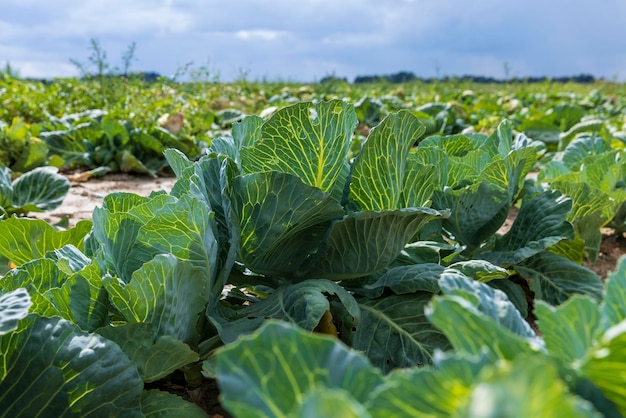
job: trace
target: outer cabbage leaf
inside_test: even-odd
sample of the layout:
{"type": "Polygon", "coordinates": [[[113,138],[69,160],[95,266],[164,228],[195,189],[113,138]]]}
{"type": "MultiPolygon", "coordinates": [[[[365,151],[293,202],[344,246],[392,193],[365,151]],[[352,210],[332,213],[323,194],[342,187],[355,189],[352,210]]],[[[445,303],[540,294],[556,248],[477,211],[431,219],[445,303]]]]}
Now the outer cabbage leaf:
{"type": "Polygon", "coordinates": [[[144,322],[151,323],[157,336],[169,336],[187,343],[194,343],[198,342],[200,321],[209,299],[206,283],[206,277],[200,269],[195,268],[190,262],[178,259],[170,254],[161,254],[145,264],[133,274],[131,282],[127,284],[118,279],[111,277],[105,277],[104,285],[110,296],[111,303],[129,323],[144,322]]]}
{"type": "Polygon", "coordinates": [[[315,105],[311,103],[299,103],[276,111],[269,120],[261,126],[261,140],[251,146],[240,149],[243,172],[250,173],[269,171],[277,171],[294,175],[301,179],[304,183],[330,193],[335,189],[343,190],[343,184],[336,184],[349,150],[351,139],[357,123],[355,111],[351,105],[339,100],[334,100],[327,102],[322,102],[315,105]]]}
{"type": "Polygon", "coordinates": [[[314,335],[290,324],[270,321],[253,334],[239,339],[218,352],[217,357],[217,373],[224,406],[235,416],[258,417],[282,417],[300,409],[308,394],[321,389],[342,389],[348,392],[356,402],[363,403],[370,397],[372,392],[382,381],[382,377],[378,371],[370,365],[366,357],[359,353],[351,350],[336,340],[329,337],[314,335]]]}
{"type": "Polygon", "coordinates": [[[467,417],[505,417],[520,418],[533,417],[550,418],[558,416],[577,418],[598,418],[602,416],[588,403],[570,394],[564,382],[560,380],[557,368],[546,357],[536,356],[526,358],[522,356],[504,367],[484,369],[473,388],[466,405],[458,411],[460,416],[467,417]]]}
{"type": "Polygon", "coordinates": [[[135,251],[134,246],[141,227],[144,223],[141,218],[130,213],[118,212],[111,212],[104,208],[95,207],[93,214],[94,227],[93,234],[95,238],[100,244],[104,259],[116,276],[122,279],[126,282],[130,281],[132,273],[138,269],[145,262],[150,258],[142,258],[134,256],[133,251],[135,251]]]}
{"type": "Polygon", "coordinates": [[[154,193],[149,196],[143,196],[128,192],[115,192],[109,194],[104,197],[102,207],[111,213],[125,213],[129,212],[141,217],[146,216],[150,217],[154,215],[160,206],[166,203],[176,201],[173,197],[158,193],[154,193]]]}
{"type": "Polygon", "coordinates": [[[320,388],[309,392],[305,395],[300,406],[294,412],[294,416],[302,418],[308,418],[331,417],[333,416],[345,418],[371,418],[371,416],[363,404],[355,400],[348,391],[341,389],[320,388]]]}
{"type": "Polygon", "coordinates": [[[241,149],[247,147],[251,147],[261,140],[262,132],[262,127],[264,119],[255,115],[247,116],[240,122],[234,123],[232,129],[232,136],[226,136],[215,139],[211,143],[211,151],[230,157],[237,165],[241,170],[241,149]]]}
{"type": "Polygon", "coordinates": [[[535,313],[538,319],[538,324],[542,332],[546,347],[550,354],[570,364],[582,360],[594,345],[599,336],[603,331],[604,325],[597,304],[592,299],[576,295],[556,308],[538,300],[535,306],[535,313]]]}
{"type": "Polygon", "coordinates": [[[509,278],[509,272],[505,269],[483,260],[468,260],[466,261],[461,261],[448,265],[442,273],[441,277],[453,277],[468,278],[485,283],[494,280],[509,278]]]}
{"type": "Polygon", "coordinates": [[[177,198],[161,194],[148,198],[134,197],[129,194],[121,194],[105,198],[105,207],[94,209],[94,235],[101,244],[104,257],[116,275],[125,282],[129,282],[133,273],[156,255],[165,253],[173,254],[180,259],[190,261],[194,266],[204,270],[207,290],[211,287],[217,274],[216,262],[218,246],[215,237],[215,222],[205,203],[188,195],[177,198]]]}
{"type": "Polygon", "coordinates": [[[397,295],[412,293],[419,291],[424,291],[432,293],[437,293],[439,289],[438,281],[445,268],[439,264],[431,263],[422,263],[391,268],[380,276],[376,281],[365,286],[366,289],[377,290],[376,297],[380,296],[385,288],[391,289],[397,295]]]}
{"type": "Polygon", "coordinates": [[[585,249],[591,260],[596,261],[602,238],[600,228],[608,223],[618,210],[620,204],[626,199],[626,195],[623,195],[618,192],[612,193],[607,193],[594,186],[583,181],[576,182],[564,180],[553,181],[550,187],[570,197],[574,203],[571,212],[567,215],[567,220],[573,223],[578,236],[580,236],[585,242],[585,249]]]}
{"type": "MultiPolygon", "coordinates": [[[[577,363],[582,374],[588,377],[596,386],[600,388],[606,397],[615,403],[622,414],[626,416],[626,394],[623,383],[626,378],[626,292],[626,257],[622,257],[618,263],[616,271],[609,274],[603,303],[598,307],[594,306],[600,313],[604,321],[596,330],[590,329],[593,322],[589,325],[580,321],[576,323],[570,320],[570,328],[575,328],[580,333],[584,332],[582,328],[586,328],[586,335],[591,334],[598,337],[590,347],[587,339],[582,339],[587,345],[589,350],[581,361],[577,363]],[[597,335],[603,331],[602,335],[597,335]]],[[[576,346],[580,346],[581,342],[577,341],[576,346]]],[[[587,309],[591,312],[591,305],[587,309]]]]}
{"type": "Polygon", "coordinates": [[[65,177],[58,174],[58,170],[54,167],[38,167],[22,175],[12,182],[13,189],[11,206],[24,213],[29,212],[39,212],[52,210],[61,205],[70,188],[70,181],[65,177]]]}
{"type": "MultiPolygon", "coordinates": [[[[28,291],[32,305],[29,312],[41,314],[43,316],[63,316],[64,313],[59,310],[52,301],[48,292],[52,289],[60,287],[63,282],[67,279],[67,275],[58,269],[53,260],[47,259],[38,259],[29,262],[18,268],[9,271],[0,281],[0,289],[4,292],[14,291],[20,288],[24,288],[28,291]]],[[[65,312],[66,315],[72,315],[68,312],[65,312]]]]}
{"type": "Polygon", "coordinates": [[[565,239],[573,239],[573,228],[565,219],[571,208],[571,200],[562,196],[557,192],[545,192],[523,204],[510,230],[503,236],[497,238],[496,243],[492,251],[480,255],[480,257],[493,263],[507,267],[520,262],[565,239]]]}
{"type": "Polygon", "coordinates": [[[320,249],[311,260],[309,264],[303,267],[301,275],[305,277],[323,277],[334,280],[342,280],[362,277],[379,271],[391,264],[398,256],[406,244],[431,221],[445,217],[446,213],[427,208],[408,208],[392,211],[368,211],[354,212],[347,215],[342,219],[333,223],[320,249]]]}
{"type": "MultiPolygon", "coordinates": [[[[239,224],[234,219],[231,195],[233,178],[239,173],[235,165],[230,159],[210,155],[201,159],[193,166],[193,173],[190,177],[189,192],[200,200],[204,200],[214,213],[216,228],[215,237],[218,243],[218,249],[216,265],[211,268],[217,274],[211,286],[215,295],[219,294],[226,283],[237,256],[241,236],[239,224]]],[[[217,296],[214,301],[217,303],[217,296]]]]}
{"type": "Polygon", "coordinates": [[[150,390],[142,392],[141,407],[141,411],[146,418],[178,418],[182,417],[189,418],[206,418],[206,413],[200,408],[194,404],[186,401],[179,396],[158,390],[150,390]]]}
{"type": "Polygon", "coordinates": [[[622,257],[618,262],[615,271],[608,274],[606,285],[604,301],[601,307],[604,316],[607,320],[610,326],[616,325],[626,319],[626,257],[622,257]]]}
{"type": "Polygon", "coordinates": [[[537,151],[522,141],[513,141],[511,124],[504,120],[490,137],[479,134],[428,138],[421,143],[416,152],[416,158],[422,165],[434,165],[437,188],[432,193],[432,207],[439,209],[449,208],[452,215],[443,222],[443,227],[453,240],[468,247],[469,253],[478,249],[483,242],[494,234],[504,222],[513,203],[517,196],[524,178],[532,168],[537,158],[537,151]]]}
{"type": "Polygon", "coordinates": [[[187,156],[179,150],[170,148],[164,151],[164,155],[169,165],[173,171],[176,177],[180,177],[185,169],[192,166],[193,162],[189,160],[187,156]]]}
{"type": "Polygon", "coordinates": [[[275,172],[264,172],[235,178],[233,182],[233,207],[241,232],[239,258],[247,267],[256,272],[287,277],[293,276],[308,256],[317,250],[332,220],[340,218],[343,214],[343,209],[330,195],[317,188],[305,184],[293,175],[275,172]]]}
{"type": "Polygon", "coordinates": [[[548,351],[553,356],[566,364],[571,368],[574,379],[568,380],[578,394],[593,402],[596,407],[607,416],[619,416],[615,409],[620,407],[623,415],[624,408],[624,395],[621,382],[626,374],[626,370],[623,366],[625,353],[622,347],[625,335],[623,306],[626,299],[622,287],[626,275],[617,271],[612,276],[607,284],[605,300],[601,305],[587,297],[576,295],[556,308],[541,302],[537,303],[535,309],[548,351]]]}
{"type": "Polygon", "coordinates": [[[485,182],[480,182],[458,189],[447,188],[443,190],[436,190],[432,197],[434,208],[444,209],[449,208],[451,212],[450,216],[443,221],[443,227],[450,232],[456,241],[472,248],[478,247],[484,240],[493,235],[504,222],[508,214],[511,204],[508,191],[500,189],[485,182]]]}
{"type": "Polygon", "coordinates": [[[377,126],[370,133],[354,163],[350,183],[350,198],[358,204],[362,210],[394,210],[402,207],[400,199],[404,184],[406,161],[410,147],[417,142],[424,130],[423,124],[409,111],[405,110],[388,116],[377,126]]]}
{"type": "Polygon", "coordinates": [[[20,320],[26,317],[32,304],[28,292],[22,288],[4,294],[0,294],[0,336],[8,333],[16,329],[20,320]]]}
{"type": "MultiPolygon", "coordinates": [[[[480,147],[472,143],[469,136],[465,135],[450,135],[446,136],[434,135],[424,139],[419,145],[420,148],[432,148],[442,150],[446,155],[453,156],[462,156],[480,147]]],[[[487,136],[481,135],[482,139],[486,140],[487,136]]]]}
{"type": "Polygon", "coordinates": [[[361,310],[361,318],[358,324],[352,342],[353,348],[365,352],[374,365],[378,367],[385,373],[399,367],[408,367],[432,363],[432,355],[435,349],[445,350],[451,346],[445,336],[428,322],[424,313],[424,307],[431,299],[434,294],[425,292],[404,295],[392,295],[373,300],[365,299],[359,299],[359,306],[361,310]]]}
{"type": "Polygon", "coordinates": [[[96,165],[92,159],[96,141],[99,134],[98,128],[96,123],[90,123],[88,124],[82,124],[76,127],[65,130],[61,130],[45,132],[40,133],[41,138],[47,143],[50,154],[62,158],[65,167],[77,167],[84,166],[92,168],[96,165]]]}
{"type": "Polygon", "coordinates": [[[83,330],[90,331],[105,324],[108,320],[108,305],[107,296],[103,289],[100,270],[97,264],[92,262],[74,246],[70,244],[46,254],[46,258],[36,259],[8,272],[0,282],[0,289],[7,291],[22,287],[28,290],[32,303],[31,312],[46,316],[58,315],[80,326],[83,330]]]}
{"type": "Polygon", "coordinates": [[[596,157],[602,154],[613,151],[613,150],[608,141],[604,140],[601,136],[587,136],[579,137],[571,141],[563,151],[562,156],[562,161],[570,171],[579,171],[587,158],[590,157],[596,157]]]}
{"type": "Polygon", "coordinates": [[[465,357],[438,359],[436,368],[427,367],[399,369],[392,372],[386,377],[384,384],[379,390],[375,392],[366,405],[372,416],[401,418],[408,417],[452,417],[465,404],[471,393],[471,389],[484,365],[485,359],[465,357]]]}
{"type": "Polygon", "coordinates": [[[190,349],[188,345],[169,336],[157,336],[152,325],[148,323],[130,323],[118,326],[109,326],[98,329],[97,333],[119,345],[122,350],[137,367],[138,371],[144,382],[153,382],[170,374],[174,371],[198,360],[198,354],[190,349]]]}
{"type": "Polygon", "coordinates": [[[156,170],[152,169],[148,167],[148,160],[145,165],[143,162],[128,149],[123,149],[125,150],[120,151],[115,154],[115,160],[117,163],[120,171],[126,173],[134,173],[145,174],[150,176],[156,179],[156,170]]]}
{"type": "Polygon", "coordinates": [[[135,367],[116,344],[98,335],[83,332],[75,325],[61,318],[47,318],[32,314],[20,322],[18,329],[0,337],[0,354],[7,360],[0,363],[0,408],[6,416],[39,416],[43,414],[51,416],[86,417],[117,416],[142,417],[140,405],[143,383],[135,367]]]}
{"type": "Polygon", "coordinates": [[[620,206],[626,198],[626,192],[622,186],[626,178],[626,161],[621,150],[613,150],[608,141],[596,135],[578,137],[571,142],[562,153],[558,153],[553,161],[547,164],[545,169],[539,173],[539,181],[549,183],[549,187],[571,197],[573,201],[573,207],[568,216],[568,220],[574,223],[577,235],[584,240],[586,253],[591,261],[595,261],[598,255],[602,238],[599,229],[610,221],[618,212],[620,206]]]}
{"type": "Polygon", "coordinates": [[[445,296],[458,296],[466,298],[481,312],[508,330],[532,342],[536,338],[536,334],[525,320],[521,317],[519,312],[510,301],[507,295],[501,291],[479,282],[465,278],[456,276],[444,276],[440,281],[440,287],[445,296]]]}
{"type": "Polygon", "coordinates": [[[580,367],[581,372],[591,380],[596,386],[600,388],[604,395],[616,405],[622,415],[626,415],[626,387],[623,385],[626,380],[626,319],[610,328],[604,333],[598,344],[596,344],[583,362],[580,367]]]}
{"type": "Polygon", "coordinates": [[[214,212],[218,228],[218,237],[219,241],[222,245],[226,245],[232,238],[229,230],[231,227],[231,202],[228,194],[231,182],[233,177],[238,174],[238,170],[231,160],[215,154],[205,155],[193,165],[193,175],[190,176],[190,186],[188,192],[200,200],[205,201],[210,209],[214,212]]]}
{"type": "Polygon", "coordinates": [[[518,284],[513,282],[512,280],[504,279],[497,279],[486,282],[489,286],[502,291],[507,295],[509,299],[519,311],[523,318],[527,318],[528,314],[528,308],[529,308],[525,290],[518,284]]]}
{"type": "Polygon", "coordinates": [[[478,356],[486,349],[491,359],[512,359],[522,353],[530,353],[540,347],[541,343],[513,305],[508,299],[504,293],[481,283],[464,279],[453,277],[440,279],[440,285],[446,295],[442,297],[435,297],[426,311],[427,318],[449,339],[452,345],[457,352],[478,356]]]}
{"type": "MultiPolygon", "coordinates": [[[[91,331],[108,323],[108,306],[107,295],[102,284],[102,273],[96,262],[85,267],[79,271],[68,276],[59,287],[49,289],[45,295],[63,318],[67,319],[80,326],[82,330],[91,331]]],[[[34,282],[38,278],[33,278],[34,282]]]]}
{"type": "Polygon", "coordinates": [[[472,418],[487,417],[543,417],[547,418],[556,416],[589,417],[599,418],[600,416],[588,403],[571,395],[559,377],[557,369],[545,356],[523,356],[511,362],[501,362],[488,365],[483,357],[473,358],[465,356],[448,358],[438,362],[436,368],[404,369],[392,372],[385,380],[384,384],[365,405],[373,417],[410,417],[429,418],[466,417],[472,418]]]}
{"type": "MultiPolygon", "coordinates": [[[[225,318],[214,315],[210,317],[218,329],[222,340],[227,343],[234,341],[239,335],[252,332],[260,327],[268,318],[279,319],[291,322],[306,330],[313,331],[319,324],[324,314],[329,311],[334,321],[343,320],[351,325],[360,322],[360,310],[354,298],[342,287],[331,281],[320,279],[315,279],[280,287],[266,298],[236,312],[235,318],[225,318]],[[338,304],[331,304],[331,300],[338,300],[338,304]]],[[[351,335],[341,335],[346,341],[350,339],[351,335]]]]}
{"type": "MultiPolygon", "coordinates": [[[[240,240],[240,232],[238,223],[234,219],[231,196],[232,188],[232,180],[239,172],[234,162],[225,156],[211,153],[188,165],[183,168],[176,183],[171,191],[171,195],[186,203],[191,208],[186,210],[190,215],[198,209],[200,213],[189,216],[182,222],[196,225],[192,227],[180,225],[183,229],[197,230],[198,237],[191,239],[189,243],[189,248],[195,248],[194,252],[198,254],[203,252],[216,259],[211,263],[204,263],[204,267],[210,276],[210,287],[214,296],[211,303],[216,303],[235,263],[240,240]],[[197,226],[199,221],[208,228],[203,235],[197,226]],[[205,241],[203,251],[197,243],[205,241]],[[215,238],[217,245],[210,244],[214,241],[211,235],[215,238]],[[213,213],[207,217],[209,210],[213,213]]],[[[158,216],[152,232],[160,233],[158,218],[167,214],[163,213],[158,216]]],[[[179,209],[174,208],[167,216],[174,217],[178,216],[179,209]]],[[[144,240],[148,235],[142,235],[139,239],[144,240]]],[[[196,260],[203,264],[196,255],[196,260]]],[[[182,257],[182,253],[177,256],[182,257]]]]}
{"type": "Polygon", "coordinates": [[[158,212],[141,227],[137,236],[137,250],[132,254],[140,259],[149,260],[159,254],[172,254],[180,260],[188,261],[192,266],[202,271],[205,283],[205,295],[210,291],[213,296],[217,298],[221,292],[223,286],[221,281],[216,281],[217,273],[217,263],[218,243],[216,239],[216,228],[213,213],[207,211],[207,206],[199,200],[189,197],[183,197],[176,202],[165,204],[158,212]]]}
{"type": "Polygon", "coordinates": [[[92,260],[77,248],[71,244],[69,244],[57,249],[51,251],[46,254],[46,258],[53,260],[61,271],[67,274],[71,274],[79,271],[90,265],[92,260]]]}
{"type": "Polygon", "coordinates": [[[405,177],[403,181],[403,187],[400,196],[401,207],[424,207],[429,205],[432,195],[436,188],[436,172],[435,167],[431,164],[425,165],[420,163],[415,153],[408,154],[406,162],[405,177]]]}
{"type": "Polygon", "coordinates": [[[11,205],[13,198],[13,189],[11,175],[11,170],[7,167],[0,164],[0,209],[4,209],[6,212],[11,205]]]}
{"type": "Polygon", "coordinates": [[[537,153],[535,149],[529,146],[522,146],[521,148],[513,149],[506,154],[501,155],[501,159],[497,159],[488,163],[480,172],[480,178],[501,189],[508,192],[510,203],[514,202],[521,186],[526,176],[532,169],[537,159],[537,153]]]}
{"type": "Polygon", "coordinates": [[[0,254],[19,266],[29,261],[44,257],[47,252],[60,248],[70,243],[78,248],[82,247],[85,237],[91,229],[92,221],[79,221],[74,228],[63,231],[57,231],[49,224],[41,219],[9,218],[0,222],[0,254]]]}
{"type": "Polygon", "coordinates": [[[564,302],[574,294],[585,294],[598,301],[602,300],[603,285],[601,280],[596,273],[565,258],[547,251],[543,251],[513,266],[517,273],[528,281],[531,289],[537,299],[543,300],[554,306],[564,302]]]}

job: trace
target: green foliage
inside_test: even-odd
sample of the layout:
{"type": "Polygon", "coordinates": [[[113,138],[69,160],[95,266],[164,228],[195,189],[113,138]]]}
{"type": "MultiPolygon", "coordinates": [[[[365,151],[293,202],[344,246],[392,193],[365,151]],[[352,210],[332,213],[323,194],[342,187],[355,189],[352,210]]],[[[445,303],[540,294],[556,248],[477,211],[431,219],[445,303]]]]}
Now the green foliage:
{"type": "Polygon", "coordinates": [[[149,322],[137,322],[116,326],[111,325],[95,330],[98,334],[116,343],[132,362],[136,364],[139,373],[144,382],[153,382],[165,377],[174,371],[198,360],[198,354],[187,345],[169,335],[158,335],[149,322]],[[150,356],[145,355],[150,352],[150,356]]]}
{"type": "Polygon", "coordinates": [[[251,336],[239,340],[230,345],[228,349],[221,351],[218,357],[217,370],[221,389],[224,394],[224,404],[234,415],[256,417],[286,416],[299,406],[306,407],[305,398],[311,392],[321,389],[344,389],[355,402],[364,403],[382,380],[380,372],[373,368],[362,354],[350,350],[329,337],[321,337],[306,333],[283,322],[269,322],[251,336]]]}
{"type": "Polygon", "coordinates": [[[336,101],[313,106],[309,103],[296,104],[284,111],[277,112],[261,127],[261,137],[248,140],[251,145],[241,148],[242,171],[249,173],[272,170],[295,175],[305,183],[318,188],[325,192],[330,192],[338,186],[341,190],[343,185],[337,183],[344,166],[352,134],[356,125],[356,116],[354,110],[344,102],[336,101]]]}
{"type": "Polygon", "coordinates": [[[217,371],[225,406],[235,415],[283,417],[311,408],[310,399],[326,400],[330,389],[338,390],[334,397],[346,401],[341,413],[375,417],[481,417],[488,416],[525,417],[529,416],[618,417],[625,412],[623,385],[625,365],[623,342],[626,332],[623,315],[626,262],[624,257],[607,284],[605,301],[600,306],[587,297],[577,296],[556,308],[542,302],[536,306],[541,336],[537,335],[520,316],[505,294],[484,284],[464,278],[443,278],[439,281],[444,295],[433,298],[426,315],[452,342],[455,353],[437,353],[432,366],[397,369],[383,377],[358,351],[351,351],[340,342],[309,334],[285,323],[268,323],[251,335],[220,350],[217,356],[217,371]],[[351,383],[360,375],[358,387],[351,383]],[[368,396],[363,397],[364,385],[368,396]]]}
{"type": "Polygon", "coordinates": [[[32,304],[30,297],[25,289],[21,288],[2,295],[0,297],[0,336],[17,329],[18,323],[21,319],[25,318],[28,314],[29,309],[32,304]]]}
{"type": "Polygon", "coordinates": [[[36,314],[31,314],[19,323],[18,329],[0,337],[0,350],[5,361],[0,369],[0,405],[7,416],[37,416],[44,407],[46,412],[60,416],[96,416],[109,415],[142,416],[140,407],[142,383],[136,368],[115,343],[98,336],[81,331],[78,326],[58,317],[43,317],[36,314]]]}
{"type": "Polygon", "coordinates": [[[32,134],[31,129],[24,121],[16,117],[12,121],[11,125],[3,124],[0,120],[0,164],[16,172],[25,172],[46,164],[48,157],[48,148],[46,144],[32,134]]]}
{"type": "Polygon", "coordinates": [[[80,221],[74,228],[63,231],[57,231],[50,225],[42,220],[11,218],[0,222],[0,250],[3,256],[8,258],[18,266],[42,258],[49,252],[70,244],[78,248],[82,247],[85,237],[92,225],[91,221],[80,221]]]}
{"type": "MultiPolygon", "coordinates": [[[[324,99],[283,107],[313,94],[313,89],[282,86],[253,106],[275,105],[261,118],[224,104],[219,111],[189,116],[211,134],[175,134],[154,125],[160,110],[175,112],[176,99],[198,109],[216,97],[188,97],[182,92],[193,87],[159,84],[153,98],[176,87],[170,98],[144,112],[153,119],[142,123],[111,102],[107,110],[51,116],[28,131],[41,137],[60,166],[118,169],[155,175],[168,163],[179,179],[170,193],[160,192],[144,197],[124,192],[107,195],[91,221],[61,232],[41,221],[11,218],[0,221],[0,257],[17,266],[0,279],[0,349],[8,360],[0,371],[0,401],[8,410],[37,415],[41,404],[53,405],[56,413],[114,415],[198,414],[198,410],[178,397],[143,387],[183,369],[188,380],[202,358],[206,374],[217,374],[226,408],[240,416],[555,416],[615,416],[626,411],[624,400],[624,261],[605,288],[597,275],[579,265],[583,246],[594,248],[597,229],[619,211],[624,170],[615,127],[605,120],[594,135],[583,135],[584,105],[566,102],[540,120],[553,132],[577,131],[540,178],[547,185],[531,184],[526,175],[539,164],[546,145],[513,131],[529,121],[512,110],[532,103],[536,96],[505,97],[509,118],[489,134],[466,132],[467,122],[497,125],[478,107],[479,97],[466,93],[441,104],[433,98],[418,110],[404,92],[363,100],[355,107],[327,92],[324,99]],[[520,209],[508,233],[498,233],[512,207],[520,209]],[[523,319],[532,309],[539,321],[541,336],[523,319]],[[39,401],[26,400],[21,390],[32,383],[39,401]],[[107,363],[105,373],[94,373],[98,357],[107,363]],[[25,362],[28,355],[37,366],[37,375],[25,362]]],[[[43,184],[49,169],[34,170],[13,182],[7,168],[0,186],[0,202],[48,210],[59,198],[50,186],[37,191],[30,184],[43,184]]],[[[236,96],[261,93],[242,81],[236,96]]]]}
{"type": "Polygon", "coordinates": [[[619,233],[625,230],[623,213],[626,200],[626,161],[622,150],[612,148],[609,141],[597,135],[581,134],[569,143],[562,152],[558,153],[552,161],[548,162],[538,178],[551,189],[559,191],[573,199],[573,208],[566,219],[574,224],[577,237],[584,240],[586,254],[593,262],[597,259],[601,242],[600,228],[609,224],[619,233]]]}
{"type": "Polygon", "coordinates": [[[169,417],[174,418],[182,416],[192,418],[206,418],[205,412],[196,405],[186,401],[176,395],[164,391],[156,390],[148,390],[143,392],[141,402],[141,411],[145,417],[169,417]]]}
{"type": "Polygon", "coordinates": [[[58,160],[63,168],[90,168],[107,167],[112,171],[130,172],[154,176],[168,165],[162,155],[166,148],[175,148],[193,156],[197,151],[193,143],[178,138],[170,132],[162,128],[158,127],[148,130],[134,128],[130,122],[119,122],[98,112],[90,112],[77,115],[68,115],[57,123],[57,130],[51,130],[41,133],[41,138],[47,144],[50,154],[58,160]]]}
{"type": "MultiPolygon", "coordinates": [[[[407,160],[409,176],[416,176],[407,183],[414,188],[409,196],[417,196],[417,202],[431,201],[433,208],[441,210],[450,209],[450,216],[442,220],[442,231],[447,243],[455,243],[456,249],[446,262],[482,259],[516,273],[527,282],[535,297],[558,305],[575,292],[600,297],[602,286],[600,279],[591,271],[580,266],[570,258],[550,251],[551,247],[574,238],[574,233],[567,218],[573,203],[554,191],[525,195],[519,213],[510,230],[504,236],[498,233],[510,211],[525,191],[524,179],[538,160],[536,143],[521,135],[514,136],[509,122],[504,120],[490,136],[478,134],[443,136],[431,136],[421,141],[407,160]]],[[[506,288],[512,298],[518,291],[516,284],[506,288]]]]}
{"type": "Polygon", "coordinates": [[[70,181],[63,176],[58,174],[58,170],[53,167],[38,167],[12,180],[12,174],[10,169],[0,164],[0,219],[15,214],[25,214],[29,212],[41,212],[55,209],[61,205],[70,188],[70,181]]]}
{"type": "MultiPolygon", "coordinates": [[[[144,312],[150,322],[140,322],[133,317],[126,325],[116,319],[110,324],[111,304],[117,301],[114,294],[108,295],[105,289],[107,282],[97,258],[91,259],[80,251],[91,228],[91,222],[86,221],[67,231],[56,231],[44,221],[12,218],[0,223],[4,231],[0,252],[19,266],[0,279],[0,350],[6,361],[0,370],[1,406],[13,416],[32,416],[44,411],[69,416],[94,416],[109,415],[142,416],[142,408],[172,409],[172,414],[182,410],[199,411],[176,397],[143,394],[143,384],[166,376],[175,370],[198,360],[198,354],[177,337],[187,339],[186,335],[197,335],[194,326],[202,316],[204,301],[195,315],[182,298],[177,298],[181,303],[180,309],[173,311],[167,297],[179,294],[175,280],[188,279],[190,271],[185,261],[181,261],[182,267],[171,271],[170,287],[163,283],[159,294],[147,299],[159,305],[154,307],[147,304],[125,308],[125,304],[120,305],[120,313],[144,312]],[[31,389],[37,394],[34,398],[29,395],[31,389]]],[[[151,278],[157,278],[160,259],[170,260],[174,255],[156,257],[135,275],[152,273],[151,278]]],[[[138,279],[131,284],[147,292],[135,298],[138,303],[150,296],[151,287],[141,287],[142,281],[138,279]]],[[[194,301],[203,296],[194,290],[192,296],[194,301]]],[[[173,266],[161,264],[165,271],[173,266]]]]}

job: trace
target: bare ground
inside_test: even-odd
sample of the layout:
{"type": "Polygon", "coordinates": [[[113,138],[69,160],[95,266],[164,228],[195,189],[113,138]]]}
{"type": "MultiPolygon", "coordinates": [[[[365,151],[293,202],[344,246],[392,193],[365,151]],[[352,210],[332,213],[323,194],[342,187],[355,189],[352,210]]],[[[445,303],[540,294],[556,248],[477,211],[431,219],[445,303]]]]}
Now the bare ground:
{"type": "Polygon", "coordinates": [[[168,193],[176,181],[176,177],[165,177],[153,178],[146,176],[133,176],[126,174],[113,174],[100,178],[94,178],[82,182],[81,174],[67,176],[71,183],[70,191],[59,208],[45,213],[32,214],[32,216],[45,220],[53,224],[57,223],[64,218],[69,218],[69,226],[73,226],[80,220],[91,219],[94,207],[102,205],[103,198],[110,193],[119,192],[131,192],[143,196],[147,196],[154,191],[164,190],[168,193]]]}

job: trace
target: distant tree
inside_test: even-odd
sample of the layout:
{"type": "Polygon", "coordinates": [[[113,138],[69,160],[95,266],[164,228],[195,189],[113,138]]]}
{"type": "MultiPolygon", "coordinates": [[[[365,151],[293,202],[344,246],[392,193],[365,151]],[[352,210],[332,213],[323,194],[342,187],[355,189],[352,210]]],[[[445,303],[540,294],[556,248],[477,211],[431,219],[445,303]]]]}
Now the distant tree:
{"type": "Polygon", "coordinates": [[[410,72],[403,71],[394,74],[386,75],[378,75],[356,76],[354,82],[355,84],[364,83],[386,82],[393,83],[400,83],[409,82],[417,79],[414,73],[410,72]]]}
{"type": "Polygon", "coordinates": [[[333,83],[341,82],[343,83],[347,83],[348,81],[346,77],[340,77],[335,75],[335,73],[332,73],[321,78],[319,81],[320,84],[333,83]]]}

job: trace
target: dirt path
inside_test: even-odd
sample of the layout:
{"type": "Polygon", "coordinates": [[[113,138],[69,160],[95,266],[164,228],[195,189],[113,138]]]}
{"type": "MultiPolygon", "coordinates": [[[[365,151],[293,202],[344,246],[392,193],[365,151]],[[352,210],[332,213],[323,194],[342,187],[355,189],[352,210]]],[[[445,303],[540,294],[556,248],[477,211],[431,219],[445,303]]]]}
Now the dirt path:
{"type": "Polygon", "coordinates": [[[30,215],[42,219],[54,224],[65,218],[69,218],[69,225],[74,226],[79,220],[92,219],[93,209],[97,206],[101,206],[104,196],[114,192],[132,192],[143,196],[147,196],[154,191],[164,190],[169,192],[176,181],[175,177],[161,177],[157,178],[133,176],[126,174],[112,174],[101,178],[97,178],[86,181],[73,181],[72,176],[68,176],[71,181],[71,188],[62,205],[56,210],[30,215]]]}

